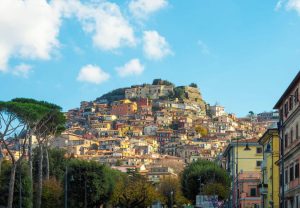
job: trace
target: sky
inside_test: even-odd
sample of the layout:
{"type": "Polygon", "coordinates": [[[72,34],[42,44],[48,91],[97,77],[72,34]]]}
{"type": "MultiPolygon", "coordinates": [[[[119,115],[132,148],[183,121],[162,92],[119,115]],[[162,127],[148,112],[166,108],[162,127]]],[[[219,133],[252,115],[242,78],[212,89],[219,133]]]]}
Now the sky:
{"type": "Polygon", "coordinates": [[[193,82],[198,85],[205,101],[211,104],[217,103],[224,106],[227,112],[235,113],[240,116],[244,116],[251,110],[256,113],[270,111],[300,69],[300,0],[187,0],[36,0],[1,0],[0,9],[0,100],[6,101],[16,97],[27,97],[59,104],[65,111],[78,106],[82,100],[90,101],[116,88],[151,82],[156,78],[166,79],[177,85],[187,85],[193,82]]]}

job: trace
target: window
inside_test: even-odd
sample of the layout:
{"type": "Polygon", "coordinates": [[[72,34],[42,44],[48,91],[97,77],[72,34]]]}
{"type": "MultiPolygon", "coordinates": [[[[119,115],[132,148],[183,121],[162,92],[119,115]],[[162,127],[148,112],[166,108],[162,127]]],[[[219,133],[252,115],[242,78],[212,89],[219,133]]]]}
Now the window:
{"type": "Polygon", "coordinates": [[[287,118],[288,115],[288,102],[286,102],[284,106],[284,113],[287,118]]]}
{"type": "Polygon", "coordinates": [[[257,155],[258,154],[262,153],[262,148],[261,147],[257,147],[256,150],[257,155]]]}
{"type": "Polygon", "coordinates": [[[295,166],[295,179],[298,179],[299,177],[299,163],[296,163],[295,166]]]}
{"type": "Polygon", "coordinates": [[[256,195],[256,188],[251,188],[250,191],[250,195],[251,197],[255,197],[256,195]]]}
{"type": "Polygon", "coordinates": [[[291,111],[293,108],[293,96],[290,96],[289,99],[289,110],[291,111]]]}
{"type": "Polygon", "coordinates": [[[293,181],[294,179],[294,168],[293,164],[290,168],[290,181],[293,181]]]}
{"type": "Polygon", "coordinates": [[[290,132],[290,144],[292,144],[293,140],[293,135],[294,137],[293,131],[293,127],[290,132]]]}
{"type": "Polygon", "coordinates": [[[295,104],[299,102],[299,92],[298,88],[295,90],[294,97],[295,104]]]}
{"type": "Polygon", "coordinates": [[[285,170],[285,184],[288,184],[288,170],[285,170]]]}
{"type": "Polygon", "coordinates": [[[279,112],[280,120],[284,119],[283,118],[283,108],[281,108],[279,112]]]}
{"type": "Polygon", "coordinates": [[[284,145],[285,148],[289,147],[288,146],[288,134],[285,134],[284,145]]]}
{"type": "Polygon", "coordinates": [[[299,127],[297,123],[296,125],[296,133],[295,131],[296,135],[296,139],[295,137],[296,140],[299,139],[299,127]]]}
{"type": "Polygon", "coordinates": [[[256,161],[256,166],[259,167],[261,166],[262,162],[263,161],[256,161]]]}

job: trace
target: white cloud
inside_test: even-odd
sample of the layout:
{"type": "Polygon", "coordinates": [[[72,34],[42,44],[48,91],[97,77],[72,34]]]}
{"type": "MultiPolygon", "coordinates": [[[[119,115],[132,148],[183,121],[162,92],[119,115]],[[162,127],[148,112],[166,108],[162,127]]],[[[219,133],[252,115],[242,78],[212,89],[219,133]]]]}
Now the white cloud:
{"type": "Polygon", "coordinates": [[[298,12],[299,16],[300,14],[300,0],[288,0],[287,5],[286,3],[286,8],[290,10],[294,10],[298,12]]]}
{"type": "Polygon", "coordinates": [[[149,15],[167,6],[168,4],[167,0],[131,0],[131,2],[129,4],[129,9],[132,14],[137,18],[140,18],[144,19],[145,18],[149,15]]]}
{"type": "Polygon", "coordinates": [[[116,69],[119,75],[119,76],[124,77],[132,75],[139,75],[143,72],[145,67],[140,63],[139,59],[132,59],[123,66],[121,67],[117,67],[116,69]]]}
{"type": "Polygon", "coordinates": [[[144,44],[143,49],[145,54],[148,59],[157,60],[161,59],[166,56],[169,55],[173,54],[168,43],[163,36],[160,36],[157,31],[145,31],[144,34],[143,38],[144,44]]]}
{"type": "Polygon", "coordinates": [[[276,5],[275,9],[276,11],[282,8],[283,7],[284,7],[288,10],[295,10],[300,16],[300,0],[279,0],[276,5]]]}
{"type": "Polygon", "coordinates": [[[200,40],[198,40],[197,45],[200,47],[201,53],[205,55],[209,55],[210,53],[208,46],[202,41],[200,40]]]}
{"type": "Polygon", "coordinates": [[[53,50],[59,46],[59,42],[57,38],[61,21],[60,20],[60,15],[53,6],[53,5],[44,0],[1,0],[0,11],[1,16],[0,21],[0,71],[5,71],[8,67],[8,62],[11,56],[34,59],[49,59],[53,50]]]}
{"type": "Polygon", "coordinates": [[[136,42],[133,29],[125,18],[122,14],[118,5],[117,4],[104,1],[96,2],[94,3],[84,4],[77,0],[67,0],[69,1],[61,2],[57,3],[60,7],[65,16],[76,16],[79,20],[82,25],[85,32],[92,34],[93,43],[97,47],[104,50],[113,50],[125,46],[135,46],[136,42]]]}
{"type": "Polygon", "coordinates": [[[133,29],[122,14],[118,5],[103,0],[97,1],[64,0],[54,0],[50,1],[46,0],[1,0],[0,7],[0,71],[7,71],[9,61],[12,57],[26,59],[41,59],[45,60],[50,59],[53,53],[60,45],[58,37],[63,18],[72,18],[76,17],[80,22],[84,31],[92,35],[92,39],[95,46],[105,50],[113,50],[125,46],[135,46],[136,42],[133,29]]]}
{"type": "Polygon", "coordinates": [[[13,75],[22,77],[27,78],[28,78],[29,74],[32,69],[32,66],[27,64],[22,63],[22,64],[16,66],[12,71],[13,75]]]}
{"type": "Polygon", "coordinates": [[[110,78],[110,75],[102,70],[100,67],[93,65],[87,65],[83,67],[82,67],[77,77],[77,80],[81,82],[86,82],[94,84],[99,84],[106,81],[110,78]]]}

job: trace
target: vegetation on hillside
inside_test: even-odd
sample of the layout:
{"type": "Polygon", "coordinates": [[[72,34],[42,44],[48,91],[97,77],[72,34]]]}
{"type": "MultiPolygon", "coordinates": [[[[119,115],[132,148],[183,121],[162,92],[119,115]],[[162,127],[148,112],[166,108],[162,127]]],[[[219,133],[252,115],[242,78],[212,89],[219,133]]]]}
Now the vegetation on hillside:
{"type": "Polygon", "coordinates": [[[112,90],[112,91],[107,93],[96,99],[96,101],[104,100],[104,99],[108,101],[110,103],[115,101],[124,99],[125,97],[125,90],[128,88],[117,88],[119,89],[112,90]]]}
{"type": "Polygon", "coordinates": [[[167,80],[158,79],[154,79],[152,85],[161,85],[174,86],[175,88],[175,85],[171,82],[167,80]]]}

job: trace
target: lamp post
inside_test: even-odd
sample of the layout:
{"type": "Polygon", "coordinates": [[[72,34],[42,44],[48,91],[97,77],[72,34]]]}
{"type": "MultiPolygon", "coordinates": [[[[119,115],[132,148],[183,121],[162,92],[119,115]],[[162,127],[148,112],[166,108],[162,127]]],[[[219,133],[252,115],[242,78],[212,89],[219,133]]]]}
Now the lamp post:
{"type": "Polygon", "coordinates": [[[174,194],[172,190],[170,193],[170,207],[173,208],[173,194],[174,194]]]}
{"type": "MultiPolygon", "coordinates": [[[[68,165],[66,162],[65,173],[65,192],[64,197],[65,195],[64,200],[64,207],[67,208],[68,208],[68,165]]],[[[65,144],[67,148],[67,152],[68,150],[68,140],[65,140],[65,144]]]]}

